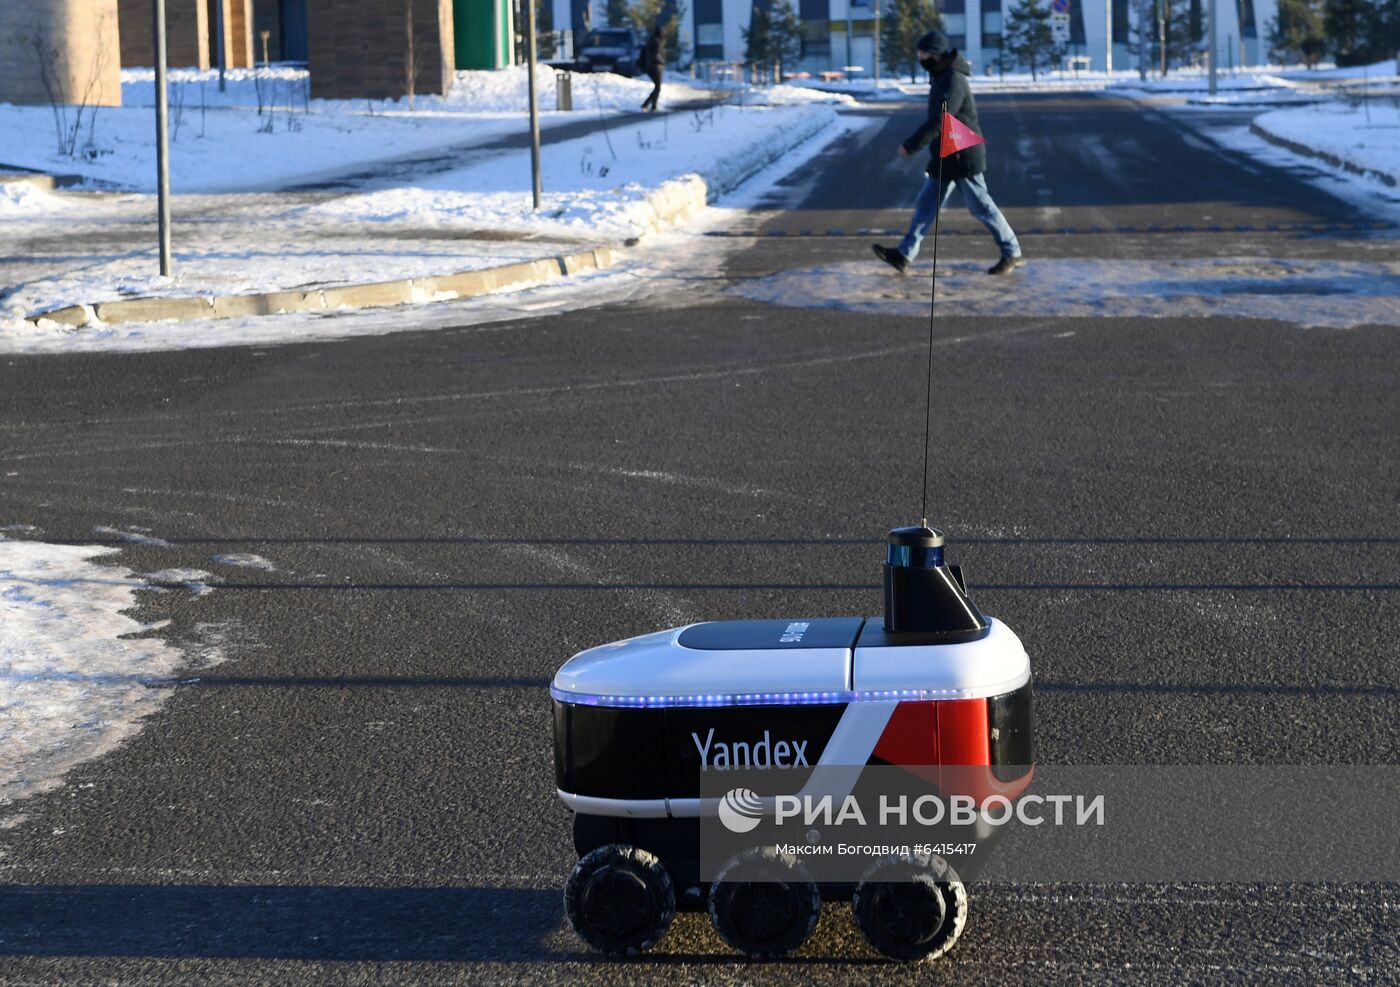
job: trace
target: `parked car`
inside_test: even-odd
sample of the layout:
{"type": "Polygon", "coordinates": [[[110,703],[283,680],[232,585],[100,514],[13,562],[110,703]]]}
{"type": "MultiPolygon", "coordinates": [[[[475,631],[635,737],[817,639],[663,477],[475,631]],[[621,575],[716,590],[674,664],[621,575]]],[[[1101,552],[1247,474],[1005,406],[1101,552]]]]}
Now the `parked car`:
{"type": "Polygon", "coordinates": [[[589,31],[576,52],[574,70],[580,72],[615,72],[627,77],[634,77],[642,73],[641,59],[643,46],[641,37],[635,30],[623,28],[605,28],[589,31]]]}

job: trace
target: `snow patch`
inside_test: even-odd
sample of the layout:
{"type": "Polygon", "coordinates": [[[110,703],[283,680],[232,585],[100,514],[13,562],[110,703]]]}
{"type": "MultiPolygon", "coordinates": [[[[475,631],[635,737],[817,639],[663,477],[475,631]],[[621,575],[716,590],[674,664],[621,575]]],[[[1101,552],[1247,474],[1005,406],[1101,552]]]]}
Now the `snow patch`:
{"type": "Polygon", "coordinates": [[[28,182],[9,182],[0,184],[0,216],[12,217],[42,214],[66,210],[72,204],[51,194],[28,182]]]}
{"type": "Polygon", "coordinates": [[[159,639],[133,636],[148,629],[124,613],[135,605],[135,593],[148,585],[123,568],[93,562],[118,550],[107,546],[65,546],[0,538],[0,752],[0,806],[57,786],[68,769],[105,753],[140,729],[142,719],[157,710],[167,694],[151,685],[165,684],[186,661],[183,652],[159,639]]]}
{"type": "Polygon", "coordinates": [[[1266,113],[1255,119],[1254,125],[1267,134],[1307,148],[1320,155],[1325,155],[1355,171],[1388,177],[1392,185],[1400,184],[1400,104],[1372,100],[1354,105],[1338,101],[1266,113]]]}
{"type": "Polygon", "coordinates": [[[211,557],[214,562],[222,565],[254,569],[271,572],[277,571],[276,565],[270,561],[256,554],[244,553],[233,553],[229,554],[216,554],[211,557]]]}
{"type": "Polygon", "coordinates": [[[504,153],[407,187],[343,196],[305,211],[308,218],[341,222],[390,222],[474,228],[522,229],[577,236],[628,237],[658,229],[665,217],[658,214],[658,200],[689,200],[689,208],[701,208],[706,198],[723,193],[834,122],[837,114],[828,106],[818,105],[775,108],[714,107],[676,118],[663,117],[552,145],[542,163],[543,200],[540,211],[533,211],[530,195],[519,179],[529,172],[528,151],[504,153]]]}
{"type": "Polygon", "coordinates": [[[93,528],[94,534],[115,538],[129,543],[160,547],[169,547],[169,542],[150,534],[148,529],[138,528],[132,528],[125,530],[107,526],[97,526],[93,528]]]}
{"type": "MultiPolygon", "coordinates": [[[[1369,324],[1400,326],[1400,262],[1373,263],[1252,258],[1135,261],[1127,260],[1034,259],[1012,278],[988,278],[978,264],[967,262],[940,265],[938,306],[949,316],[1113,318],[1226,317],[1267,319],[1301,326],[1343,328],[1369,324]]],[[[904,316],[927,316],[929,303],[928,266],[915,267],[913,276],[900,276],[868,262],[839,264],[787,271],[743,283],[732,290],[750,299],[793,308],[826,308],[904,316]]]]}
{"type": "Polygon", "coordinates": [[[197,598],[213,592],[213,588],[210,584],[218,581],[217,577],[207,571],[196,569],[171,568],[144,574],[144,578],[157,586],[183,585],[197,598]]]}

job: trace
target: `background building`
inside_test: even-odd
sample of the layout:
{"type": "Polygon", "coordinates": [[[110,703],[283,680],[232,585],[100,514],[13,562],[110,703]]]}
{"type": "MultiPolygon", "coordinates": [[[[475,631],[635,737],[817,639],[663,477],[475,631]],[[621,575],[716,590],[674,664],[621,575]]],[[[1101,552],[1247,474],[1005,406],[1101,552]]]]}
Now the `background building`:
{"type": "Polygon", "coordinates": [[[121,98],[118,9],[116,0],[28,0],[0,3],[0,103],[85,103],[89,105],[120,105],[121,98]]]}
{"type": "MultiPolygon", "coordinates": [[[[217,65],[217,40],[218,6],[222,6],[225,44],[225,68],[249,67],[254,64],[253,25],[253,0],[166,0],[167,61],[169,66],[207,69],[217,65]]],[[[120,25],[120,59],[123,66],[150,66],[154,64],[153,43],[153,0],[116,0],[120,25]]]]}
{"type": "MultiPolygon", "coordinates": [[[[797,69],[815,73],[859,65],[867,76],[875,69],[876,35],[874,0],[792,0],[803,22],[803,54],[797,69]]],[[[1153,19],[1159,0],[1155,0],[1070,0],[1071,39],[1065,54],[1088,57],[1090,69],[1103,70],[1108,58],[1108,24],[1112,23],[1114,69],[1135,69],[1138,61],[1129,46],[1131,26],[1145,8],[1153,19]]],[[[767,0],[687,0],[681,36],[696,61],[738,62],[744,60],[744,36],[754,3],[767,0]]],[[[953,43],[967,55],[978,75],[997,71],[1004,21],[1016,0],[936,0],[953,43]]],[[[1217,28],[1219,63],[1222,69],[1266,62],[1268,26],[1277,15],[1278,0],[1217,0],[1217,28]]],[[[604,0],[551,0],[554,25],[570,27],[579,38],[590,19],[593,26],[607,23],[604,0]]],[[[1173,0],[1173,6],[1179,9],[1191,0],[1173,0]]],[[[1200,0],[1203,26],[1207,0],[1200,0]]]]}

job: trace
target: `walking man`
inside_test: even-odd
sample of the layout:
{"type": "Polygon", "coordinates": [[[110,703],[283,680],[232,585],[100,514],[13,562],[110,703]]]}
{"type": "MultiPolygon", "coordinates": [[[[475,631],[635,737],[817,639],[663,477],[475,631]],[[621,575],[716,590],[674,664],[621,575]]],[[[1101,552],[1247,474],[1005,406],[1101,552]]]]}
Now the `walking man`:
{"type": "Polygon", "coordinates": [[[654,88],[642,105],[643,111],[656,112],[660,92],[665,60],[665,45],[661,26],[658,24],[653,27],[642,54],[642,68],[653,82],[654,88]]]}
{"type": "Polygon", "coordinates": [[[984,176],[986,164],[985,145],[980,144],[961,150],[942,161],[942,188],[937,188],[938,160],[942,110],[945,103],[949,114],[980,136],[977,111],[969,83],[971,65],[956,49],[951,49],[943,31],[933,30],[921,37],[916,48],[919,62],[930,74],[928,118],[900,147],[898,153],[903,158],[930,144],[932,156],[923,185],[919,193],[908,232],[897,248],[873,244],[874,254],[903,274],[917,257],[922,242],[940,209],[947,203],[955,187],[961,187],[968,211],[988,228],[1000,248],[1001,258],[987,273],[994,275],[1007,275],[1024,264],[1018,240],[988,191],[984,176]]]}

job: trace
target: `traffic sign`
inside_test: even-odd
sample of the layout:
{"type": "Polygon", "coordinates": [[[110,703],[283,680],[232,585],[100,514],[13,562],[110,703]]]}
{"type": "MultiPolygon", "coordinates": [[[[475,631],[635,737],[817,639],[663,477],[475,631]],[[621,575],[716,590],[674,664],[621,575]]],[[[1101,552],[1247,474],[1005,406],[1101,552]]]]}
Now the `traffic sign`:
{"type": "Polygon", "coordinates": [[[1071,34],[1071,19],[1068,13],[1055,12],[1051,14],[1050,23],[1052,38],[1056,43],[1064,44],[1069,42],[1071,34]]]}
{"type": "Polygon", "coordinates": [[[1071,0],[1052,0],[1051,5],[1051,9],[1053,13],[1062,14],[1069,14],[1071,6],[1071,0]]]}

